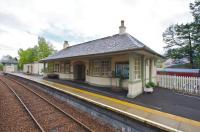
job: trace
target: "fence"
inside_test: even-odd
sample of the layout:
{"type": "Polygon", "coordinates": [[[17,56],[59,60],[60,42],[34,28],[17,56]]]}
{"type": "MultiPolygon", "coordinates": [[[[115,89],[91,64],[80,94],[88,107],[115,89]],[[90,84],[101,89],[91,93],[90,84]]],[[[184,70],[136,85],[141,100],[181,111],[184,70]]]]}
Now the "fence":
{"type": "Polygon", "coordinates": [[[200,78],[196,77],[189,77],[179,76],[163,75],[157,75],[158,86],[161,87],[170,89],[186,93],[192,94],[196,94],[200,95],[200,78]]]}

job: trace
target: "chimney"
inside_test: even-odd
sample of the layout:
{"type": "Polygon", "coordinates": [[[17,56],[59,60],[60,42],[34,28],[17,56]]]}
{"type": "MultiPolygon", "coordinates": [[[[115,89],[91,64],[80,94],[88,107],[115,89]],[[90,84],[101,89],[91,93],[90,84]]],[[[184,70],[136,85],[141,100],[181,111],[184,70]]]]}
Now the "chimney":
{"type": "Polygon", "coordinates": [[[126,27],[124,25],[124,20],[121,20],[121,26],[119,28],[119,34],[123,34],[126,33],[126,27]]]}
{"type": "Polygon", "coordinates": [[[63,48],[64,49],[68,47],[69,47],[69,45],[68,41],[64,41],[63,48]]]}

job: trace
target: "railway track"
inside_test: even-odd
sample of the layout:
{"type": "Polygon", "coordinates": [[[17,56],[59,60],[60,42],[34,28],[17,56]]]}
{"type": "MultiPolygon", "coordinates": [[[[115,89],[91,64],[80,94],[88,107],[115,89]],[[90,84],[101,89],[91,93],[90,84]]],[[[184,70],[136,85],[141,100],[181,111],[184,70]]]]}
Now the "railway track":
{"type": "Polygon", "coordinates": [[[19,100],[40,130],[41,131],[43,132],[46,131],[90,131],[88,132],[94,131],[86,125],[67,113],[60,108],[55,104],[51,102],[44,97],[42,96],[38,93],[34,91],[27,86],[13,79],[6,77],[2,78],[0,78],[0,81],[7,87],[11,90],[18,100],[19,100]]]}

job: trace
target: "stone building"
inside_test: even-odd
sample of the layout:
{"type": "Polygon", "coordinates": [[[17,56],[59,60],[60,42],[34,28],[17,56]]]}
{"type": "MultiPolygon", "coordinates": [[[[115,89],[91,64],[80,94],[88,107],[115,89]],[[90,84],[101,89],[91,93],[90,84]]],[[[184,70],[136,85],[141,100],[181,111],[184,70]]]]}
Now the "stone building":
{"type": "Polygon", "coordinates": [[[66,40],[62,50],[40,61],[45,63],[45,72],[44,76],[46,76],[53,73],[58,75],[60,79],[81,81],[93,85],[106,87],[110,87],[117,90],[128,90],[128,97],[135,97],[143,92],[143,88],[146,82],[151,81],[155,82],[156,76],[156,60],[163,57],[157,53],[132,36],[126,32],[126,28],[124,25],[124,21],[121,21],[121,24],[119,28],[119,33],[114,35],[94,40],[71,46],[70,47],[66,40]]]}

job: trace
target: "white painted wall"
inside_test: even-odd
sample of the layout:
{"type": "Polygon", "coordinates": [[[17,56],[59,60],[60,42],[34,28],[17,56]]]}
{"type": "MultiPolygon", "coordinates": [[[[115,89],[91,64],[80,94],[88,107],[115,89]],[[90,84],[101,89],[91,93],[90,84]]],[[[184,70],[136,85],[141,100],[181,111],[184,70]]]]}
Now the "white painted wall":
{"type": "Polygon", "coordinates": [[[17,70],[17,65],[6,65],[4,66],[3,67],[3,71],[5,72],[9,72],[7,73],[12,72],[16,72],[17,70]]]}
{"type": "Polygon", "coordinates": [[[23,67],[23,72],[26,73],[31,73],[31,70],[27,68],[32,66],[30,65],[32,64],[24,64],[23,67]]]}
{"type": "Polygon", "coordinates": [[[143,92],[142,86],[142,82],[140,80],[139,82],[129,83],[128,88],[128,96],[127,94],[128,97],[133,98],[139,95],[143,92]]]}
{"type": "Polygon", "coordinates": [[[39,63],[35,62],[36,63],[24,64],[23,68],[23,72],[26,73],[34,74],[43,75],[43,70],[42,72],[43,68],[43,63],[39,63]],[[29,66],[29,70],[28,68],[29,66]]]}
{"type": "Polygon", "coordinates": [[[58,74],[60,79],[67,80],[72,80],[74,78],[73,75],[74,74],[69,74],[65,73],[67,74],[63,73],[56,73],[58,74]]]}
{"type": "MultiPolygon", "coordinates": [[[[112,78],[100,77],[86,76],[86,81],[90,84],[100,86],[109,87],[114,86],[119,87],[119,82],[117,78],[112,78]]],[[[122,85],[123,89],[127,90],[128,86],[128,79],[124,80],[123,79],[122,85]]]]}

